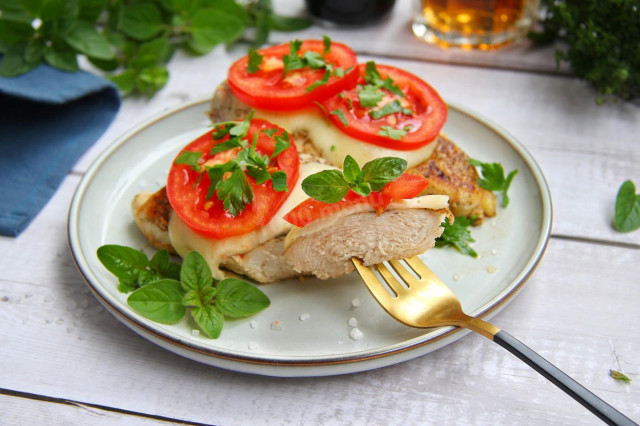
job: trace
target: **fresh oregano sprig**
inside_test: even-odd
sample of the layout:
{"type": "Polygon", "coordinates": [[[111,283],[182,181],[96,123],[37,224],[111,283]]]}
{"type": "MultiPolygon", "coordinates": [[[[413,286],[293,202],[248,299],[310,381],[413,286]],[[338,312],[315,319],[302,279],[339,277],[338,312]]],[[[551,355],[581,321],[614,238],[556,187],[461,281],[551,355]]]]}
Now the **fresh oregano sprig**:
{"type": "Polygon", "coordinates": [[[508,191],[513,179],[519,171],[516,169],[512,171],[505,177],[503,166],[499,163],[486,163],[470,158],[469,163],[476,167],[480,167],[482,176],[478,180],[479,186],[490,191],[497,191],[502,193],[502,206],[507,207],[510,200],[508,195],[508,191]]]}
{"type": "Polygon", "coordinates": [[[107,245],[98,248],[98,258],[108,270],[119,278],[119,291],[127,293],[131,292],[127,299],[128,305],[139,314],[153,321],[164,324],[174,324],[182,320],[188,310],[202,333],[211,338],[218,338],[222,330],[225,318],[239,318],[251,316],[270,306],[269,298],[259,289],[245,281],[234,278],[219,280],[213,278],[209,267],[204,258],[197,252],[191,252],[186,255],[181,266],[177,264],[168,262],[168,252],[164,250],[157,252],[150,262],[143,252],[125,246],[107,245]],[[152,267],[153,259],[158,259],[159,269],[170,270],[170,274],[161,273],[152,267]],[[129,283],[133,281],[136,285],[122,286],[122,282],[129,283]]]}
{"type": "Polygon", "coordinates": [[[385,185],[401,176],[408,166],[406,160],[394,157],[386,157],[375,159],[367,163],[361,168],[351,156],[347,154],[345,158],[342,171],[335,169],[326,170],[310,175],[302,181],[302,190],[312,198],[327,203],[335,203],[339,201],[351,190],[362,196],[367,196],[373,191],[380,191],[385,185]]]}
{"type": "Polygon", "coordinates": [[[4,54],[0,68],[0,76],[11,77],[26,73],[42,63],[67,71],[79,71],[78,56],[83,55],[117,85],[123,94],[139,93],[151,96],[168,82],[169,74],[166,66],[176,48],[198,55],[206,54],[220,44],[231,45],[244,36],[247,28],[255,28],[252,47],[259,47],[267,41],[270,30],[283,31],[296,31],[311,26],[311,21],[307,19],[283,17],[273,11],[271,0],[236,1],[224,0],[202,2],[198,0],[171,0],[165,1],[149,0],[125,1],[83,0],[51,0],[47,1],[11,0],[2,2],[0,18],[0,54],[4,54]]]}

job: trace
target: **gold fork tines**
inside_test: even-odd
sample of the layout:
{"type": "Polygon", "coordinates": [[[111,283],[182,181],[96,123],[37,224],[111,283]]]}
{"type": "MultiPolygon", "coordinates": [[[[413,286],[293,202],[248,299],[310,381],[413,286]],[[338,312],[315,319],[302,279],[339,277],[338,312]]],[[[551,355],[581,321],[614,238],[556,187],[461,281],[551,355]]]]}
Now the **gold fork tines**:
{"type": "Polygon", "coordinates": [[[392,317],[405,324],[413,327],[422,328],[441,326],[455,326],[467,328],[492,340],[509,351],[553,383],[604,421],[613,425],[636,425],[632,421],[529,348],[504,331],[480,319],[465,314],[457,297],[422,261],[419,257],[415,256],[401,261],[394,260],[387,262],[391,269],[383,263],[365,267],[360,259],[352,258],[352,262],[371,293],[377,301],[392,317]],[[404,262],[410,269],[405,267],[404,262]]]}
{"type": "Polygon", "coordinates": [[[441,326],[456,326],[468,328],[490,338],[499,331],[497,327],[465,314],[456,296],[422,261],[419,257],[416,256],[402,260],[392,260],[387,262],[396,275],[383,263],[366,267],[358,258],[353,258],[352,262],[363,279],[369,290],[377,301],[388,313],[399,321],[407,325],[420,328],[425,328],[441,326]],[[404,267],[403,262],[411,269],[404,267]]]}

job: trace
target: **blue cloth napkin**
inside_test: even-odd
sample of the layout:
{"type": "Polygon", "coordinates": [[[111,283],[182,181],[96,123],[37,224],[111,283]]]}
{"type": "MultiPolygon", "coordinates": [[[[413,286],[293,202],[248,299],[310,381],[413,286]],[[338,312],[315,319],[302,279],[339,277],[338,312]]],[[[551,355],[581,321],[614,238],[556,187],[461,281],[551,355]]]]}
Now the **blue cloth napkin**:
{"type": "Polygon", "coordinates": [[[111,83],[97,76],[83,72],[71,73],[43,65],[28,73],[14,78],[0,78],[0,235],[16,236],[22,232],[52,196],[77,160],[105,131],[117,113],[120,103],[118,91],[111,83]]]}

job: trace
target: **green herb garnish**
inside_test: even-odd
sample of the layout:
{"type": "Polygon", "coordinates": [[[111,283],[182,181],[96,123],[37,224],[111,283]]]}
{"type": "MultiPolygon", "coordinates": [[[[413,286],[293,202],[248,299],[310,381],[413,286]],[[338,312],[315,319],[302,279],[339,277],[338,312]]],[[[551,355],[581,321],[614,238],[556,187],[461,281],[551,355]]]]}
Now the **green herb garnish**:
{"type": "Polygon", "coordinates": [[[471,224],[471,220],[464,217],[457,217],[453,223],[450,223],[449,219],[445,217],[445,221],[441,225],[444,229],[442,235],[436,239],[435,244],[436,247],[443,247],[450,246],[455,248],[463,254],[476,258],[478,256],[476,252],[469,244],[475,242],[468,228],[471,224]]]}
{"type": "Polygon", "coordinates": [[[613,379],[622,381],[630,383],[631,381],[631,379],[629,377],[622,373],[612,369],[608,371],[610,375],[613,379]]]}
{"type": "Polygon", "coordinates": [[[348,122],[342,110],[336,109],[330,112],[331,115],[336,115],[344,126],[344,127],[348,127],[348,122]]]}
{"type": "Polygon", "coordinates": [[[517,168],[510,172],[506,178],[505,178],[503,166],[499,163],[484,163],[470,158],[469,163],[474,166],[481,168],[481,178],[478,179],[479,186],[488,190],[502,192],[502,206],[507,207],[510,200],[507,193],[513,179],[518,172],[517,168]]]}
{"type": "Polygon", "coordinates": [[[635,194],[635,186],[633,182],[627,179],[620,187],[616,198],[614,224],[615,229],[620,232],[630,232],[640,228],[640,194],[635,194]]]}
{"type": "Polygon", "coordinates": [[[379,119],[392,114],[399,112],[401,112],[406,115],[412,115],[412,110],[403,108],[400,102],[397,99],[389,103],[388,103],[378,110],[373,110],[369,112],[370,116],[374,119],[379,119]]]}
{"type": "Polygon", "coordinates": [[[0,23],[0,51],[3,55],[0,71],[0,76],[11,77],[26,73],[42,63],[67,71],[79,71],[78,55],[84,56],[118,86],[123,95],[138,93],[151,96],[167,84],[169,76],[167,64],[178,47],[197,56],[205,54],[220,44],[232,45],[240,39],[245,39],[245,29],[254,27],[252,48],[259,47],[267,41],[270,30],[283,31],[301,30],[311,25],[311,20],[279,16],[274,12],[271,0],[237,1],[158,1],[154,0],[114,1],[39,0],[35,1],[2,1],[0,23]],[[32,26],[33,21],[41,24],[32,26]]]}
{"type": "Polygon", "coordinates": [[[250,48],[248,54],[248,59],[247,72],[250,74],[254,74],[258,72],[263,59],[263,55],[259,54],[254,48],[250,48]]]}
{"type": "Polygon", "coordinates": [[[378,135],[384,136],[396,140],[401,140],[408,132],[411,128],[408,125],[401,129],[397,129],[390,126],[381,126],[379,132],[378,130],[378,135]]]}
{"type": "Polygon", "coordinates": [[[127,299],[128,305],[139,314],[153,321],[164,324],[175,324],[183,318],[188,310],[202,332],[207,336],[214,339],[220,336],[223,326],[224,318],[239,318],[253,315],[270,306],[269,298],[256,287],[242,280],[230,278],[220,281],[213,278],[209,266],[198,252],[189,252],[181,265],[169,262],[168,252],[164,250],[157,252],[150,261],[145,254],[129,247],[114,245],[105,245],[98,249],[98,257],[105,267],[119,279],[119,291],[126,293],[132,292],[127,299]],[[160,268],[166,272],[160,273],[160,268]]]}
{"type": "Polygon", "coordinates": [[[303,191],[312,198],[327,203],[335,203],[339,201],[351,190],[363,196],[367,196],[373,191],[380,191],[385,185],[401,176],[408,166],[406,160],[393,157],[385,157],[373,160],[365,164],[361,169],[353,158],[347,154],[344,161],[343,171],[333,169],[319,172],[311,175],[303,180],[302,187],[303,191]]]}
{"type": "Polygon", "coordinates": [[[401,97],[405,97],[404,93],[394,82],[389,76],[383,81],[374,61],[370,61],[366,63],[365,70],[365,83],[358,91],[358,96],[362,107],[376,107],[382,99],[384,95],[380,89],[383,88],[396,95],[401,97]]]}
{"type": "Polygon", "coordinates": [[[223,202],[224,209],[234,217],[240,214],[253,200],[253,190],[248,180],[248,176],[253,178],[258,185],[271,179],[275,192],[289,191],[286,182],[287,177],[284,171],[269,172],[270,165],[277,155],[289,148],[291,141],[289,134],[284,130],[280,135],[276,135],[277,129],[268,129],[261,131],[270,137],[275,137],[276,144],[274,151],[271,156],[260,154],[256,149],[258,133],[254,133],[252,142],[247,139],[253,111],[243,122],[221,123],[215,126],[213,134],[214,140],[220,140],[228,135],[228,139],[213,146],[210,152],[211,156],[231,149],[239,149],[235,157],[224,163],[211,166],[201,165],[202,152],[185,151],[176,159],[175,164],[185,164],[201,174],[200,180],[205,173],[209,178],[210,184],[206,198],[211,199],[214,195],[223,202]]]}
{"type": "Polygon", "coordinates": [[[103,245],[97,251],[98,258],[105,267],[119,279],[119,284],[118,289],[122,292],[129,292],[155,281],[166,278],[169,279],[178,279],[180,269],[180,265],[169,261],[169,255],[167,250],[160,250],[150,260],[142,251],[127,247],[115,245],[103,245]]]}
{"type": "Polygon", "coordinates": [[[307,67],[314,69],[325,69],[322,79],[318,80],[305,89],[309,92],[320,86],[327,84],[332,75],[340,77],[344,76],[344,71],[340,68],[333,68],[333,66],[325,61],[325,55],[329,52],[331,44],[331,39],[325,35],[323,39],[324,48],[323,55],[313,51],[307,51],[301,56],[298,54],[303,43],[299,40],[294,40],[289,43],[289,54],[283,56],[282,60],[284,64],[283,75],[285,75],[290,71],[307,67]]]}

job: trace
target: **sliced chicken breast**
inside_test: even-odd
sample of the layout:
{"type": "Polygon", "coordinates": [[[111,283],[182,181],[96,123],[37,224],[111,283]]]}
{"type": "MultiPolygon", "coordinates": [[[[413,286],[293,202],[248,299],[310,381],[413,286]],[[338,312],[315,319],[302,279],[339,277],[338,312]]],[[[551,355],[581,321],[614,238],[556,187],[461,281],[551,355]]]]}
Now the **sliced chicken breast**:
{"type": "Polygon", "coordinates": [[[370,206],[364,205],[339,212],[311,223],[303,228],[294,228],[288,235],[285,241],[285,258],[294,270],[302,274],[311,274],[322,279],[334,278],[348,273],[354,270],[351,258],[355,257],[361,259],[366,266],[394,259],[400,259],[423,253],[435,245],[435,241],[443,232],[441,225],[446,216],[453,220],[451,213],[447,207],[447,197],[434,195],[393,202],[381,215],[374,212],[370,206]]]}

